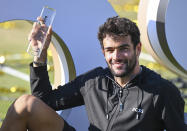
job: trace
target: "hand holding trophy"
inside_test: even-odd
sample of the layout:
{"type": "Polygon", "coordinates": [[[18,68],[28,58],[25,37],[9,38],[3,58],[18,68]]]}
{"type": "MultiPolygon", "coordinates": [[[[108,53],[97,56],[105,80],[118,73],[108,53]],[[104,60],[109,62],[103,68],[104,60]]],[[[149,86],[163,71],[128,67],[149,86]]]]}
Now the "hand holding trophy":
{"type": "Polygon", "coordinates": [[[40,59],[41,62],[45,62],[46,58],[45,58],[47,54],[47,50],[49,46],[51,39],[52,31],[52,27],[51,27],[55,16],[56,14],[56,10],[48,7],[46,6],[44,6],[39,17],[37,18],[37,22],[34,23],[30,34],[28,40],[29,38],[29,43],[27,51],[30,55],[34,56],[34,61],[38,61],[40,59]],[[42,55],[43,51],[45,53],[42,55]]]}

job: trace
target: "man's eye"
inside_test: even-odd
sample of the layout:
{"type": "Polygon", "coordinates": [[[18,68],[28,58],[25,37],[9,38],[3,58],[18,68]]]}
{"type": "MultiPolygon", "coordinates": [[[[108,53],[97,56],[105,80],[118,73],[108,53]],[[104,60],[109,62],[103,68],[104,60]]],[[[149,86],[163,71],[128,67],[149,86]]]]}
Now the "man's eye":
{"type": "Polygon", "coordinates": [[[120,48],[121,51],[128,51],[130,49],[128,48],[120,48]]]}
{"type": "Polygon", "coordinates": [[[107,49],[104,51],[109,52],[113,52],[115,50],[111,49],[107,49]]]}

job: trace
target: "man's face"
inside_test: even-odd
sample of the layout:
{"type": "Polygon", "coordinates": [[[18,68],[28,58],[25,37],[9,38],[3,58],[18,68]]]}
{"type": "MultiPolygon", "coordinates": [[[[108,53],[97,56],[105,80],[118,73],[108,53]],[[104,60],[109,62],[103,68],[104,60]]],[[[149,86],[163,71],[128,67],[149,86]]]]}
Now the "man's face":
{"type": "Polygon", "coordinates": [[[134,48],[132,41],[131,43],[131,38],[129,35],[124,37],[116,37],[114,38],[108,35],[103,39],[103,53],[104,55],[109,68],[114,76],[117,77],[124,77],[132,73],[137,64],[138,57],[140,53],[141,48],[141,44],[140,43],[134,48]]]}

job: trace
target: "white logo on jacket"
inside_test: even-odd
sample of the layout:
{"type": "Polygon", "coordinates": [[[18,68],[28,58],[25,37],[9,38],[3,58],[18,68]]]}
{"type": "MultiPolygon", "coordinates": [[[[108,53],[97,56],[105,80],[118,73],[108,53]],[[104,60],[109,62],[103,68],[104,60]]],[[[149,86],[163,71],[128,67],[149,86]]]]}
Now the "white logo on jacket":
{"type": "Polygon", "coordinates": [[[143,114],[143,109],[137,108],[133,108],[132,111],[135,112],[143,114]]]}

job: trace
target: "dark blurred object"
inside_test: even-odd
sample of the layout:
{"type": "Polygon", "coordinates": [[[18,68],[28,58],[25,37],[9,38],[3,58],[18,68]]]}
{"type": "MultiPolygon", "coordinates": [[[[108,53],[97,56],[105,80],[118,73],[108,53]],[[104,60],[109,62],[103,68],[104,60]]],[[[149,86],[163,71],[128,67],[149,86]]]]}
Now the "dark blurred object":
{"type": "Polygon", "coordinates": [[[182,79],[183,78],[177,77],[179,78],[173,79],[170,81],[174,84],[180,89],[182,97],[185,98],[187,98],[187,82],[182,79]]]}

